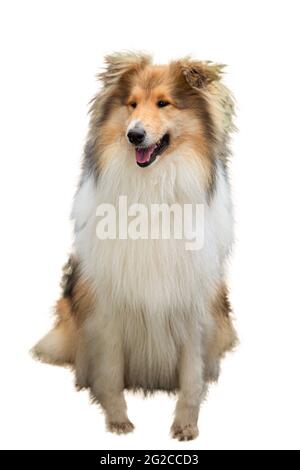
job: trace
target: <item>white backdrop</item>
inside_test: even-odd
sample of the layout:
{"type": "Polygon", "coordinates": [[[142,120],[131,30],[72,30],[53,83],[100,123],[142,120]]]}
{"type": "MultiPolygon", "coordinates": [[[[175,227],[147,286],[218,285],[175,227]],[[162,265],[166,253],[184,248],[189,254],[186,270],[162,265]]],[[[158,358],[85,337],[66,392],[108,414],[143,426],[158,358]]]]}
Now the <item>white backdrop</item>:
{"type": "Polygon", "coordinates": [[[2,448],[49,449],[229,449],[300,448],[299,307],[299,201],[300,197],[299,130],[299,18],[297,1],[185,0],[152,1],[34,0],[1,0],[0,15],[1,54],[0,65],[0,123],[1,297],[0,358],[1,363],[0,444],[2,448]],[[239,130],[233,141],[232,183],[236,210],[236,244],[230,267],[231,296],[241,343],[237,351],[225,360],[219,385],[212,387],[200,416],[200,435],[197,441],[184,444],[171,440],[168,435],[174,403],[172,399],[161,394],[145,400],[138,396],[128,395],[129,416],[137,427],[132,435],[118,437],[105,432],[103,416],[96,406],[89,404],[87,392],[75,393],[71,371],[67,369],[44,365],[32,360],[27,351],[51,325],[50,310],[59,292],[60,271],[71,243],[71,227],[68,219],[87,127],[87,104],[97,88],[95,77],[105,53],[132,48],[153,52],[157,61],[165,61],[191,53],[198,59],[209,59],[229,64],[226,80],[234,92],[238,103],[237,123],[239,130]]]}

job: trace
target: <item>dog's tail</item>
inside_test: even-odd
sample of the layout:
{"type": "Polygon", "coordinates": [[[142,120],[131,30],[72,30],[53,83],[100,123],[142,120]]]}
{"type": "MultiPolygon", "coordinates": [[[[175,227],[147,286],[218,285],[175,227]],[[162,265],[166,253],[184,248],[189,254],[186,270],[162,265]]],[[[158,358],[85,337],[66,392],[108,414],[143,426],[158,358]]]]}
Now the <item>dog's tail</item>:
{"type": "Polygon", "coordinates": [[[37,343],[32,350],[33,355],[44,362],[60,365],[65,364],[73,364],[75,359],[77,341],[78,331],[74,319],[72,315],[70,299],[67,297],[63,297],[57,302],[56,306],[57,322],[54,328],[37,343]]]}

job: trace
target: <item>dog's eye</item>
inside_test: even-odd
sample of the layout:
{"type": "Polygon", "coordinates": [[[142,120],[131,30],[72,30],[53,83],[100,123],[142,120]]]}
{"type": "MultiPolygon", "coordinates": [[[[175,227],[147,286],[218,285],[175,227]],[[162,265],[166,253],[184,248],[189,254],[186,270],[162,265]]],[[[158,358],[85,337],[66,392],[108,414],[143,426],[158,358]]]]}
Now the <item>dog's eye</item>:
{"type": "Polygon", "coordinates": [[[160,108],[168,106],[170,103],[164,100],[160,100],[157,102],[157,106],[160,108]]]}
{"type": "Polygon", "coordinates": [[[130,105],[132,108],[136,108],[137,107],[137,103],[135,102],[131,102],[130,105]]]}

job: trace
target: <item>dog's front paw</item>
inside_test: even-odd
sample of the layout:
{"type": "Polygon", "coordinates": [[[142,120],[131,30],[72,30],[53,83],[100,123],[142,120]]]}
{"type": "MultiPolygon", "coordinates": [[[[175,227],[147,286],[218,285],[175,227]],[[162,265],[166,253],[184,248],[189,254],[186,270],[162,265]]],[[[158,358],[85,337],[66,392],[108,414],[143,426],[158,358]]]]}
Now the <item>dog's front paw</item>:
{"type": "Polygon", "coordinates": [[[198,434],[199,434],[197,425],[189,424],[185,425],[181,425],[177,424],[174,423],[171,428],[171,431],[172,437],[177,439],[180,441],[188,441],[197,438],[198,434]]]}
{"type": "Polygon", "coordinates": [[[134,426],[128,419],[127,421],[121,422],[116,422],[112,421],[108,423],[107,427],[109,431],[118,434],[127,434],[133,431],[134,430],[134,426]]]}

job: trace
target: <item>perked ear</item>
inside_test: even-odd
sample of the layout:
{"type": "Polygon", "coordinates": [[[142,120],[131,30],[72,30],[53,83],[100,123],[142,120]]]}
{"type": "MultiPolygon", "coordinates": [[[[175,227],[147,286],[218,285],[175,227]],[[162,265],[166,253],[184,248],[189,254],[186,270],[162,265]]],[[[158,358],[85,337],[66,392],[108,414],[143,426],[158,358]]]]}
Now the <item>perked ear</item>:
{"type": "Polygon", "coordinates": [[[105,56],[105,63],[106,67],[104,71],[98,74],[98,78],[102,81],[105,87],[111,86],[116,84],[123,75],[129,72],[137,71],[141,69],[147,65],[151,63],[152,59],[150,55],[138,52],[132,52],[128,52],[116,53],[109,55],[105,56]]]}
{"type": "Polygon", "coordinates": [[[196,89],[200,89],[215,81],[219,81],[222,75],[223,69],[226,66],[222,64],[216,64],[212,62],[208,61],[196,61],[188,58],[180,61],[179,62],[182,72],[187,82],[192,88],[196,89]]]}

